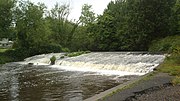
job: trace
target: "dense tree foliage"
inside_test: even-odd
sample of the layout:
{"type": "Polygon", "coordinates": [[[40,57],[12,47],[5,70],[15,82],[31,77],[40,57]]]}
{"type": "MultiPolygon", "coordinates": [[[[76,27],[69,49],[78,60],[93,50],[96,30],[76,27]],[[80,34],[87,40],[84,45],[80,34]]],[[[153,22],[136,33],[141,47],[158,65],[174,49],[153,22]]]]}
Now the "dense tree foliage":
{"type": "Polygon", "coordinates": [[[69,21],[67,19],[70,11],[69,10],[69,6],[67,5],[61,5],[57,3],[53,9],[52,7],[52,9],[49,13],[49,14],[46,19],[49,23],[49,27],[51,30],[52,31],[51,34],[50,38],[53,43],[55,43],[65,46],[67,43],[67,39],[69,34],[73,27],[69,21]]]}
{"type": "Polygon", "coordinates": [[[16,23],[17,39],[18,47],[30,48],[31,47],[42,43],[46,41],[47,41],[47,37],[49,34],[47,28],[46,23],[43,18],[44,8],[44,6],[42,5],[35,5],[29,2],[20,2],[19,6],[16,10],[16,23]]]}
{"type": "Polygon", "coordinates": [[[174,0],[117,0],[114,2],[110,2],[107,9],[104,12],[104,13],[98,20],[97,26],[93,26],[98,28],[97,30],[93,32],[98,40],[94,43],[98,43],[97,49],[100,50],[147,50],[149,45],[151,41],[156,39],[171,35],[176,34],[175,29],[176,31],[176,24],[177,20],[174,20],[179,12],[175,14],[173,10],[175,3],[177,3],[176,5],[175,12],[177,9],[178,1],[174,0]]]}
{"type": "Polygon", "coordinates": [[[84,4],[82,7],[82,9],[81,16],[80,16],[78,21],[77,21],[76,25],[78,25],[78,27],[76,29],[72,38],[71,47],[69,47],[70,49],[74,51],[81,50],[89,50],[92,46],[90,45],[94,44],[93,42],[93,38],[89,36],[91,36],[91,32],[88,30],[92,28],[90,27],[93,26],[96,22],[96,18],[97,18],[95,14],[92,10],[92,6],[87,4],[84,4]]]}
{"type": "Polygon", "coordinates": [[[58,52],[55,48],[59,48],[59,51],[61,50],[60,47],[61,47],[59,44],[53,43],[50,42],[49,37],[52,36],[52,32],[50,28],[49,27],[49,22],[43,17],[46,9],[45,5],[40,3],[37,5],[34,4],[28,1],[27,2],[21,1],[23,2],[19,2],[19,4],[17,8],[16,7],[16,12],[15,16],[16,20],[16,24],[17,40],[15,44],[15,48],[19,48],[30,52],[28,53],[34,55],[36,54],[50,52],[54,51],[58,52]]]}
{"type": "Polygon", "coordinates": [[[16,4],[15,0],[0,0],[0,14],[1,12],[0,17],[0,39],[3,38],[8,38],[9,36],[13,36],[12,33],[13,35],[12,27],[13,27],[12,23],[13,19],[13,10],[15,6],[15,2],[16,4]]]}
{"type": "Polygon", "coordinates": [[[87,4],[85,4],[82,6],[82,10],[81,15],[79,19],[82,26],[86,26],[93,23],[96,19],[95,14],[91,9],[92,9],[92,6],[87,4]]]}
{"type": "Polygon", "coordinates": [[[69,51],[67,50],[75,51],[80,50],[103,51],[129,51],[148,50],[149,46],[153,40],[157,40],[169,36],[176,35],[180,35],[180,0],[116,0],[109,3],[107,7],[104,11],[102,15],[96,16],[91,5],[85,4],[82,7],[82,11],[78,21],[74,22],[67,19],[70,13],[70,9],[69,5],[61,4],[63,5],[57,3],[52,9],[48,11],[45,5],[41,3],[35,4],[29,1],[13,0],[0,0],[0,38],[13,38],[16,33],[14,48],[19,49],[28,50],[29,54],[33,55],[42,53],[53,52],[59,52],[63,50],[69,51]]]}

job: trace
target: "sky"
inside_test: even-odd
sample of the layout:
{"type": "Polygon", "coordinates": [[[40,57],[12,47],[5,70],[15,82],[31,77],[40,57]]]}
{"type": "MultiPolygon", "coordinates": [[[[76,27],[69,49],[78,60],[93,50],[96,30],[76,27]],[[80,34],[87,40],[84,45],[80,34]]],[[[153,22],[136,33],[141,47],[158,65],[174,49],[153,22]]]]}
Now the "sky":
{"type": "Polygon", "coordinates": [[[78,20],[78,19],[81,14],[81,9],[83,4],[87,4],[92,5],[92,9],[94,12],[94,13],[98,14],[102,14],[104,10],[107,6],[110,1],[114,1],[112,0],[28,0],[34,3],[36,3],[40,2],[45,4],[48,8],[49,9],[51,9],[56,3],[57,2],[61,4],[70,4],[71,11],[68,19],[71,20],[78,20]]]}

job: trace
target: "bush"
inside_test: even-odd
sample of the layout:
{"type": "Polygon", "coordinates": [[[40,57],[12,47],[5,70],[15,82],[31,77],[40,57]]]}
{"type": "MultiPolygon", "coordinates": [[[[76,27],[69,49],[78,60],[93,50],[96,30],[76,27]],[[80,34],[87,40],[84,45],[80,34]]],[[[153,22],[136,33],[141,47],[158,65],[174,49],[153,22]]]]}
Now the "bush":
{"type": "Polygon", "coordinates": [[[81,51],[77,52],[73,52],[68,54],[65,54],[65,56],[72,57],[78,56],[84,54],[90,53],[90,51],[81,51]]]}
{"type": "Polygon", "coordinates": [[[52,44],[42,44],[40,45],[39,45],[32,47],[29,49],[29,53],[31,56],[40,54],[51,53],[55,53],[62,52],[62,47],[60,45],[52,44]]]}
{"type": "Polygon", "coordinates": [[[2,55],[0,55],[0,64],[4,64],[8,62],[12,62],[13,60],[12,61],[11,57],[6,56],[2,55]]]}
{"type": "Polygon", "coordinates": [[[67,48],[62,48],[62,51],[65,52],[69,52],[71,51],[67,48]]]}
{"type": "Polygon", "coordinates": [[[51,64],[52,65],[54,65],[56,60],[56,58],[57,57],[53,56],[50,58],[51,64]]]}
{"type": "Polygon", "coordinates": [[[85,51],[86,55],[88,53],[91,53],[91,51],[85,51]]]}
{"type": "Polygon", "coordinates": [[[149,51],[154,52],[165,52],[172,53],[174,51],[178,51],[179,53],[180,47],[180,36],[176,35],[177,36],[169,36],[165,38],[159,40],[153,41],[149,48],[149,51]]]}
{"type": "Polygon", "coordinates": [[[168,73],[171,75],[176,76],[180,76],[180,54],[178,53],[171,53],[169,57],[168,55],[162,64],[161,63],[159,67],[161,68],[158,68],[158,71],[168,73]]]}
{"type": "Polygon", "coordinates": [[[62,59],[66,57],[64,56],[59,57],[62,59]]]}
{"type": "Polygon", "coordinates": [[[8,62],[12,62],[21,61],[28,57],[40,54],[51,53],[55,53],[62,52],[62,47],[60,45],[54,44],[38,44],[40,45],[36,45],[29,48],[23,48],[23,47],[11,50],[7,50],[3,52],[0,52],[0,64],[3,64],[8,62]]]}
{"type": "MultiPolygon", "coordinates": [[[[152,51],[167,52],[170,53],[170,56],[167,56],[163,63],[159,65],[161,66],[158,66],[161,68],[157,69],[161,72],[165,72],[170,74],[171,75],[176,76],[180,76],[180,36],[170,36],[168,37],[167,37],[158,41],[155,42],[157,43],[152,44],[152,46],[150,48],[151,52],[152,51]]],[[[175,80],[174,82],[176,82],[175,80]]]]}
{"type": "Polygon", "coordinates": [[[81,52],[73,52],[66,55],[69,57],[73,57],[78,56],[82,54],[81,52]]]}
{"type": "Polygon", "coordinates": [[[23,49],[16,49],[14,50],[8,50],[4,52],[0,53],[0,64],[3,64],[9,62],[13,62],[20,61],[29,56],[28,53],[29,55],[28,51],[26,51],[23,49]]]}

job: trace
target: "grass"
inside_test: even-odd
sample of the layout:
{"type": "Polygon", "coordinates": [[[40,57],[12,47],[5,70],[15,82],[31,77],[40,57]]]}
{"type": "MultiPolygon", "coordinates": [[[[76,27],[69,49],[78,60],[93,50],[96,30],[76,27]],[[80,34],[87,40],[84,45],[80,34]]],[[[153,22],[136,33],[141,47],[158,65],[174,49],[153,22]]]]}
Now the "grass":
{"type": "Polygon", "coordinates": [[[7,50],[9,49],[0,49],[0,53],[2,53],[6,51],[7,50]]]}
{"type": "Polygon", "coordinates": [[[180,85],[180,78],[179,80],[180,76],[180,35],[176,35],[174,36],[169,36],[165,38],[157,40],[152,42],[152,44],[149,49],[149,51],[154,52],[161,52],[170,53],[171,55],[166,57],[166,58],[163,63],[159,66],[158,71],[158,72],[162,72],[169,73],[169,75],[176,76],[176,78],[171,82],[175,84],[179,83],[180,85]]]}
{"type": "Polygon", "coordinates": [[[176,76],[172,81],[172,84],[175,85],[179,85],[180,83],[180,76],[176,76]]]}
{"type": "Polygon", "coordinates": [[[180,76],[180,54],[173,54],[170,56],[166,57],[166,58],[162,64],[161,64],[157,70],[160,72],[163,72],[168,73],[173,76],[180,76]]]}
{"type": "Polygon", "coordinates": [[[177,53],[172,53],[171,56],[166,57],[166,58],[162,64],[161,64],[157,70],[159,71],[157,72],[161,72],[170,73],[168,74],[176,77],[172,80],[172,84],[175,85],[176,85],[180,84],[180,53],[179,52],[177,53]]]}
{"type": "Polygon", "coordinates": [[[154,40],[150,46],[149,49],[150,52],[160,52],[169,53],[173,53],[171,52],[175,49],[173,48],[176,48],[180,46],[180,35],[176,35],[174,36],[169,36],[165,38],[157,40],[154,40]]]}

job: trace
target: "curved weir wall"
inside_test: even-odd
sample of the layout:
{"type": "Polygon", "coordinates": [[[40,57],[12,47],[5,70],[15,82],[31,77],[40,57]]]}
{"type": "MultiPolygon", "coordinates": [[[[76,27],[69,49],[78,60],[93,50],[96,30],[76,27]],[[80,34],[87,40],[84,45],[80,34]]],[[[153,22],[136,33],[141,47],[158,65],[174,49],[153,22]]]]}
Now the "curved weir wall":
{"type": "Polygon", "coordinates": [[[81,56],[71,57],[60,58],[65,55],[62,53],[56,53],[39,55],[32,57],[26,59],[25,62],[28,63],[32,63],[40,65],[41,64],[50,64],[50,59],[52,56],[56,56],[57,59],[55,65],[51,67],[58,67],[62,69],[84,71],[107,72],[106,73],[109,71],[112,71],[110,72],[118,75],[118,73],[122,74],[123,71],[124,75],[142,75],[152,71],[156,67],[164,60],[165,56],[163,55],[151,54],[139,52],[92,52],[92,53],[80,55],[81,56]]]}

